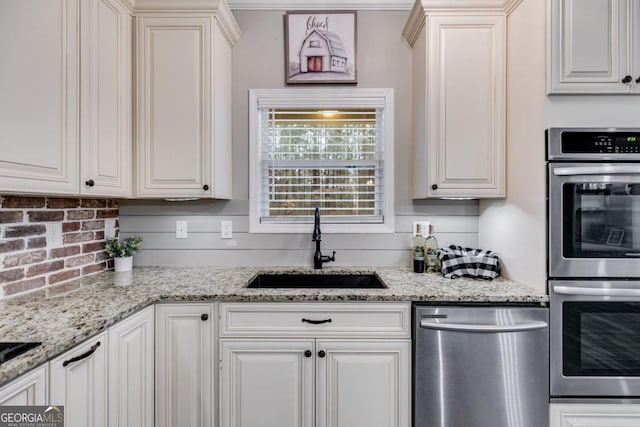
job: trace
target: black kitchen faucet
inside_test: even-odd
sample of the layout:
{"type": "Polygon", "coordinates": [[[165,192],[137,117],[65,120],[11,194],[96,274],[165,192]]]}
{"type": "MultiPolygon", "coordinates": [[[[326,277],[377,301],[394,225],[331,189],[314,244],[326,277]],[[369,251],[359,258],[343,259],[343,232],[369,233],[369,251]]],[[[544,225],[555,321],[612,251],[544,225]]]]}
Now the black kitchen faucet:
{"type": "Polygon", "coordinates": [[[314,229],[312,237],[312,241],[316,242],[316,247],[314,255],[314,269],[322,269],[322,265],[326,262],[335,261],[335,252],[334,250],[332,256],[323,256],[321,252],[321,241],[320,220],[320,216],[319,207],[315,207],[314,224],[314,229]]]}

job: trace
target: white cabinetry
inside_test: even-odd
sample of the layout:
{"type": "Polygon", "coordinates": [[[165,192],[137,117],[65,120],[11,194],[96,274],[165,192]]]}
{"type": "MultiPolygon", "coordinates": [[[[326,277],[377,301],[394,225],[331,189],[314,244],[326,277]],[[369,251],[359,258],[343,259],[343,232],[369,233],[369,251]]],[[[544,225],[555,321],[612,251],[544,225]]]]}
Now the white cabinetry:
{"type": "Polygon", "coordinates": [[[548,40],[548,56],[547,91],[551,94],[570,93],[601,94],[617,94],[640,93],[640,56],[635,54],[640,47],[640,4],[634,0],[550,0],[549,10],[550,36],[548,40]]]}
{"type": "Polygon", "coordinates": [[[636,404],[550,404],[550,427],[582,427],[586,426],[601,427],[611,427],[636,426],[640,425],[640,405],[636,404]]]}
{"type": "Polygon", "coordinates": [[[26,406],[43,405],[48,403],[47,394],[47,385],[48,387],[47,377],[48,373],[46,364],[45,364],[25,374],[0,388],[0,406],[11,405],[22,405],[26,406]]]}
{"type": "Polygon", "coordinates": [[[0,102],[0,192],[67,194],[78,193],[79,100],[79,46],[80,36],[78,30],[80,7],[80,0],[7,0],[0,3],[0,102]]]}
{"type": "Polygon", "coordinates": [[[467,7],[476,7],[473,11],[465,9],[466,2],[455,2],[451,9],[442,8],[442,2],[417,1],[403,32],[413,49],[413,134],[413,198],[444,197],[459,197],[482,198],[505,196],[506,48],[506,12],[494,6],[503,2],[490,2],[494,7],[486,11],[478,10],[476,2],[468,2],[467,7]]]}
{"type": "Polygon", "coordinates": [[[221,427],[280,427],[284,426],[323,427],[341,425],[364,425],[376,427],[408,427],[410,423],[410,319],[409,304],[382,303],[342,304],[308,304],[222,303],[221,308],[221,328],[220,355],[221,366],[220,411],[221,427]]]}
{"type": "MultiPolygon", "coordinates": [[[[202,11],[202,1],[197,13],[164,12],[155,8],[157,2],[136,1],[137,31],[137,65],[136,70],[137,92],[137,197],[204,197],[231,198],[231,48],[239,36],[239,29],[225,2],[214,2],[219,8],[211,11],[202,11]],[[147,2],[154,11],[146,11],[147,2]]],[[[181,10],[188,10],[186,3],[179,5],[181,10]]]]}
{"type": "Polygon", "coordinates": [[[50,405],[65,405],[65,427],[107,427],[107,333],[102,333],[69,351],[54,359],[49,363],[50,377],[50,405]]]}
{"type": "Polygon", "coordinates": [[[108,335],[109,343],[108,347],[109,353],[108,367],[109,371],[109,427],[154,427],[154,307],[149,307],[109,328],[108,335]]]}
{"type": "Polygon", "coordinates": [[[155,426],[160,427],[209,427],[213,425],[215,404],[214,381],[214,304],[203,304],[189,303],[187,304],[156,304],[156,352],[155,381],[156,395],[155,402],[156,408],[155,426]]]}
{"type": "Polygon", "coordinates": [[[131,185],[131,20],[129,11],[117,0],[34,0],[30,1],[8,0],[0,4],[0,53],[3,63],[0,72],[0,192],[73,195],[82,194],[97,196],[129,196],[131,185]]]}
{"type": "Polygon", "coordinates": [[[81,126],[80,193],[95,196],[127,197],[131,195],[132,157],[132,92],[131,88],[132,74],[132,32],[130,11],[118,0],[89,0],[82,3],[81,36],[82,47],[81,54],[82,85],[81,90],[81,126]]]}

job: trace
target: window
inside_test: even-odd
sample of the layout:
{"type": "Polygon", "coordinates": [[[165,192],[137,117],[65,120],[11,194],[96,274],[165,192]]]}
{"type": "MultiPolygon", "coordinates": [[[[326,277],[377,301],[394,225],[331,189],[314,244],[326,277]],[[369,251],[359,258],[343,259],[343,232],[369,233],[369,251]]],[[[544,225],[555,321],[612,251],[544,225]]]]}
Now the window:
{"type": "Polygon", "coordinates": [[[302,89],[250,90],[250,232],[308,232],[316,205],[320,208],[323,233],[393,232],[393,91],[388,89],[302,89]]]}

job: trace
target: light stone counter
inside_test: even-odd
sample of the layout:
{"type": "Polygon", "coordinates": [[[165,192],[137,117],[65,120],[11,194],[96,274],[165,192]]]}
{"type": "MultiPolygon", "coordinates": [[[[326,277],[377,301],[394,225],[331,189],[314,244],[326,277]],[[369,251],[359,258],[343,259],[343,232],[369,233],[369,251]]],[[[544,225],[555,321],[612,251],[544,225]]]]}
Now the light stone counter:
{"type": "Polygon", "coordinates": [[[118,321],[154,303],[177,301],[243,301],[282,302],[399,301],[469,303],[527,303],[546,305],[549,298],[544,293],[501,277],[489,282],[464,278],[449,280],[438,274],[415,274],[410,269],[390,268],[328,268],[318,271],[303,267],[281,268],[238,267],[232,268],[192,267],[143,267],[134,269],[132,273],[105,272],[22,296],[0,301],[0,341],[41,341],[42,345],[0,365],[0,386],[106,329],[118,321]],[[258,272],[280,272],[335,273],[376,272],[388,289],[246,289],[247,282],[258,272]]]}

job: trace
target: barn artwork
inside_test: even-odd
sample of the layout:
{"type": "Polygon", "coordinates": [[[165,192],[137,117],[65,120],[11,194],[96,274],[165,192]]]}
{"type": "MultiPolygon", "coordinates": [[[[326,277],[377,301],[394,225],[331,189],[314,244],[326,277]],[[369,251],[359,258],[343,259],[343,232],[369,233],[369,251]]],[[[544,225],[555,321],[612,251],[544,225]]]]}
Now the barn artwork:
{"type": "Polygon", "coordinates": [[[289,11],[285,16],[285,54],[286,84],[325,83],[356,83],[356,11],[319,12],[301,11],[289,11]]]}

